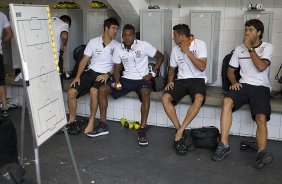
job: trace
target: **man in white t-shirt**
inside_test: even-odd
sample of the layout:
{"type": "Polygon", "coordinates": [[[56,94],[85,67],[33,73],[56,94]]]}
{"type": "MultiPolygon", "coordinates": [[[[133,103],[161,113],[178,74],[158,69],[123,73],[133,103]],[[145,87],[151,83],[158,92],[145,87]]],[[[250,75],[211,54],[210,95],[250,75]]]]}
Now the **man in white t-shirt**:
{"type": "Polygon", "coordinates": [[[151,78],[155,76],[157,71],[160,67],[163,62],[164,58],[163,54],[150,44],[148,42],[137,40],[135,37],[135,29],[131,24],[126,24],[123,29],[122,33],[123,43],[119,44],[115,49],[113,57],[114,66],[114,70],[113,74],[115,82],[111,82],[103,86],[99,90],[99,100],[100,116],[101,132],[103,132],[103,127],[107,127],[106,120],[106,115],[108,102],[107,97],[110,93],[114,99],[120,98],[121,97],[132,91],[136,92],[141,102],[141,125],[138,131],[138,144],[142,146],[148,145],[148,141],[146,135],[146,125],[150,106],[151,78]],[[156,64],[152,71],[153,72],[149,72],[148,62],[148,57],[155,58],[156,60],[156,64]],[[120,76],[120,72],[123,65],[124,69],[122,76],[120,76]]]}
{"type": "Polygon", "coordinates": [[[173,38],[176,45],[173,47],[170,58],[170,65],[168,73],[168,82],[165,88],[165,91],[162,97],[162,101],[165,111],[177,130],[175,135],[174,142],[174,146],[175,150],[178,155],[183,155],[187,153],[188,144],[187,146],[185,143],[188,136],[185,132],[185,129],[197,115],[199,111],[205,100],[206,90],[205,83],[207,79],[205,73],[207,58],[207,50],[205,42],[198,39],[194,39],[194,36],[190,34],[190,30],[187,24],[178,24],[173,27],[173,38]],[[180,123],[176,113],[175,105],[186,95],[189,95],[192,100],[192,103],[183,121],[182,126],[180,123]],[[174,79],[175,71],[176,66],[178,68],[177,79],[174,79]]]}
{"type": "Polygon", "coordinates": [[[68,32],[71,25],[71,20],[70,16],[66,15],[63,15],[59,17],[61,18],[55,17],[53,17],[52,20],[54,36],[56,47],[57,56],[59,57],[59,64],[58,62],[59,67],[59,71],[61,79],[61,83],[62,82],[63,74],[63,54],[66,50],[68,39],[68,32]]]}
{"type": "Polygon", "coordinates": [[[0,44],[0,94],[2,105],[2,109],[1,114],[3,117],[7,117],[9,116],[7,102],[7,96],[5,82],[5,78],[4,63],[2,49],[2,41],[7,42],[9,42],[13,36],[13,33],[9,22],[6,16],[6,15],[1,12],[0,13],[0,37],[1,35],[0,44]]]}
{"type": "MultiPolygon", "coordinates": [[[[96,132],[97,127],[93,130],[96,113],[98,106],[98,90],[102,85],[106,83],[109,78],[112,74],[113,66],[112,57],[115,47],[120,43],[114,40],[117,33],[119,27],[119,23],[116,18],[111,17],[104,21],[104,32],[102,36],[95,38],[91,39],[88,43],[85,49],[83,58],[80,62],[76,77],[72,82],[68,91],[68,97],[69,119],[69,123],[67,126],[68,132],[71,134],[80,134],[81,128],[77,123],[75,119],[76,115],[77,102],[77,98],[78,98],[90,92],[90,111],[91,115],[88,121],[88,124],[84,132],[86,134],[96,132]],[[88,68],[84,71],[85,66],[89,62],[88,68]]],[[[94,134],[98,136],[102,134],[94,134]]]]}
{"type": "Polygon", "coordinates": [[[237,46],[230,61],[227,73],[228,78],[231,82],[230,90],[224,99],[221,114],[221,141],[218,146],[216,151],[212,156],[212,160],[217,161],[224,159],[225,156],[232,152],[228,144],[228,138],[229,132],[232,122],[232,113],[244,105],[249,104],[251,112],[252,118],[257,124],[257,132],[256,136],[258,148],[257,153],[257,158],[255,164],[255,168],[261,168],[272,162],[273,158],[270,152],[266,151],[267,133],[267,123],[270,119],[271,112],[270,97],[271,86],[268,78],[269,74],[271,60],[273,53],[273,47],[270,43],[262,42],[261,40],[263,36],[264,28],[263,23],[257,19],[250,19],[245,24],[245,33],[242,45],[237,46]],[[234,74],[235,69],[240,68],[241,79],[237,81],[234,74]]]}

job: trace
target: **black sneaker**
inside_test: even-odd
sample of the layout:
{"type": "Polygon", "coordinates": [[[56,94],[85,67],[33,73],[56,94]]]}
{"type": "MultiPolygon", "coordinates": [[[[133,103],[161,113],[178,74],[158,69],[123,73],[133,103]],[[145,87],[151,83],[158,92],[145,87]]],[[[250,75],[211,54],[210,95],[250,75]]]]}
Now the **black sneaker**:
{"type": "Polygon", "coordinates": [[[222,142],[220,142],[217,147],[216,151],[213,154],[211,158],[212,160],[217,161],[223,160],[225,156],[231,153],[231,148],[229,146],[225,146],[222,142]]]}
{"type": "Polygon", "coordinates": [[[264,167],[266,165],[268,165],[272,163],[273,159],[273,157],[271,153],[265,150],[260,151],[257,155],[257,156],[255,164],[255,168],[260,169],[264,167]]]}
{"type": "Polygon", "coordinates": [[[176,153],[176,154],[181,155],[185,155],[187,152],[187,147],[185,146],[185,142],[183,138],[179,139],[181,140],[175,141],[174,142],[174,146],[176,153]]]}
{"type": "Polygon", "coordinates": [[[142,146],[145,146],[149,144],[148,141],[148,140],[146,136],[146,129],[144,128],[140,128],[138,131],[138,144],[142,146]]]}
{"type": "Polygon", "coordinates": [[[252,150],[257,151],[258,150],[258,146],[256,142],[254,141],[243,140],[242,142],[241,140],[240,146],[240,150],[243,150],[244,151],[250,148],[252,150]]]}
{"type": "Polygon", "coordinates": [[[105,135],[109,134],[108,125],[105,123],[103,123],[99,122],[99,125],[95,127],[94,127],[93,131],[86,134],[87,136],[91,137],[95,137],[103,135],[105,135]]]}
{"type": "Polygon", "coordinates": [[[70,126],[68,127],[67,128],[67,132],[71,135],[79,135],[81,133],[82,129],[78,124],[76,121],[72,123],[67,124],[70,126]]]}
{"type": "Polygon", "coordinates": [[[9,114],[7,110],[2,110],[1,112],[1,116],[6,118],[9,117],[9,114]]]}

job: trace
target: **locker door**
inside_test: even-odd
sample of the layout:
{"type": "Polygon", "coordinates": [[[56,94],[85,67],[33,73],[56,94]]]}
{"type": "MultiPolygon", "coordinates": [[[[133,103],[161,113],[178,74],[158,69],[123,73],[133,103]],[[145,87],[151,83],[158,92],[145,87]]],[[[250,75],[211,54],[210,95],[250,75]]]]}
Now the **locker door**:
{"type": "Polygon", "coordinates": [[[104,11],[90,11],[88,12],[87,13],[87,41],[88,41],[93,38],[100,36],[103,34],[103,25],[104,21],[107,17],[106,16],[106,12],[104,11]]]}
{"type": "Polygon", "coordinates": [[[141,39],[150,43],[155,47],[162,52],[163,52],[163,46],[162,48],[163,42],[163,37],[162,33],[163,27],[162,18],[162,12],[143,12],[141,20],[143,20],[143,23],[141,27],[143,29],[142,32],[141,39]]]}
{"type": "Polygon", "coordinates": [[[191,33],[196,35],[194,37],[204,41],[206,43],[208,54],[207,62],[207,66],[205,72],[209,81],[212,77],[212,64],[211,51],[213,50],[212,47],[211,43],[212,35],[212,18],[213,14],[212,13],[202,12],[192,12],[191,15],[191,33]]]}
{"type": "Polygon", "coordinates": [[[270,37],[270,29],[269,31],[270,27],[270,14],[266,14],[252,13],[246,13],[245,16],[245,20],[256,19],[257,19],[261,20],[264,25],[264,31],[262,41],[269,42],[270,42],[271,38],[270,37]]]}

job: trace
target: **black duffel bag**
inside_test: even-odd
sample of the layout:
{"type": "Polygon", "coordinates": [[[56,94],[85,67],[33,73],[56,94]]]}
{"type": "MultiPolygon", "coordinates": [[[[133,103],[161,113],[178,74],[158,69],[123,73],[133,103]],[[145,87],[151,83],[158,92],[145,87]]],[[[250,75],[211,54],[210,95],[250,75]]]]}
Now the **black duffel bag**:
{"type": "Polygon", "coordinates": [[[196,148],[202,148],[214,150],[216,149],[219,141],[219,129],[213,126],[207,126],[205,127],[192,129],[191,132],[193,142],[196,148]]]}

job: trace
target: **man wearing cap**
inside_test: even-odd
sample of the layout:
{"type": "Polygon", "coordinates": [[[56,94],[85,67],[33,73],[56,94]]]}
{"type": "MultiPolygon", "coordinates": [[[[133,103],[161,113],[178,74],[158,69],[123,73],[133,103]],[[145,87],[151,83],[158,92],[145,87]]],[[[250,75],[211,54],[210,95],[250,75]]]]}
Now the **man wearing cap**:
{"type": "Polygon", "coordinates": [[[205,73],[207,58],[207,50],[205,42],[198,39],[194,39],[194,36],[190,34],[190,30],[187,24],[178,24],[173,27],[173,39],[176,45],[172,50],[170,58],[170,65],[168,73],[168,82],[165,88],[165,91],[162,97],[162,101],[165,111],[172,122],[176,128],[176,132],[174,140],[174,147],[178,155],[182,155],[187,153],[187,145],[185,145],[185,139],[188,137],[185,133],[185,129],[191,122],[195,118],[199,111],[205,100],[206,93],[206,89],[205,84],[207,80],[205,73]],[[174,106],[186,95],[189,95],[192,101],[192,103],[181,125],[179,120],[176,114],[176,110],[174,106]],[[174,79],[175,69],[178,66],[177,79],[174,79]]]}

